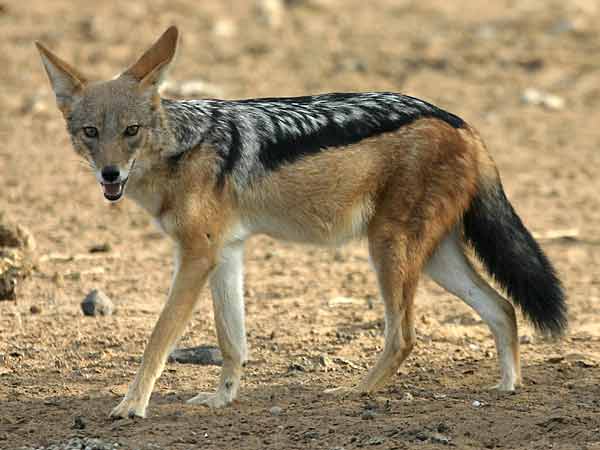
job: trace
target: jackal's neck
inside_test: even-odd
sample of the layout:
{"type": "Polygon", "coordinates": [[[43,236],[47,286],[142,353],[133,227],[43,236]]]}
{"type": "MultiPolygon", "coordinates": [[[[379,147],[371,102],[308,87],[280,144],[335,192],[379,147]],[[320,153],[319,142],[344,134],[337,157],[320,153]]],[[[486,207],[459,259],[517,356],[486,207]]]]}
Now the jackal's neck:
{"type": "Polygon", "coordinates": [[[168,127],[174,138],[174,147],[167,152],[169,157],[176,157],[191,149],[195,148],[203,142],[208,131],[211,127],[215,108],[211,101],[199,100],[182,100],[162,99],[162,105],[168,127]]]}

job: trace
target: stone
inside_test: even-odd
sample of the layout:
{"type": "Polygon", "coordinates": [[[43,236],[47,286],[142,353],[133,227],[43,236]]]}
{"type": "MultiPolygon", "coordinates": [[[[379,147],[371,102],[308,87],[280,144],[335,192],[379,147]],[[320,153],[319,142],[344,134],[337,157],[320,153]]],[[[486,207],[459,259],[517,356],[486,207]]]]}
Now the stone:
{"type": "Polygon", "coordinates": [[[113,314],[114,307],[112,302],[108,296],[98,289],[94,289],[85,297],[81,304],[82,312],[87,316],[108,316],[113,314]]]}
{"type": "Polygon", "coordinates": [[[82,430],[86,428],[86,424],[83,417],[81,416],[77,416],[74,418],[74,422],[72,428],[75,429],[82,430]]]}
{"type": "Polygon", "coordinates": [[[95,244],[89,248],[89,253],[106,253],[111,251],[112,249],[111,245],[108,243],[103,243],[99,244],[95,244]]]}
{"type": "Polygon", "coordinates": [[[375,412],[369,409],[362,412],[361,417],[362,420],[374,420],[376,416],[375,412]]]}
{"type": "Polygon", "coordinates": [[[272,406],[274,407],[270,408],[270,412],[272,416],[280,416],[283,411],[281,407],[277,406],[272,406]]]}
{"type": "Polygon", "coordinates": [[[189,348],[175,349],[170,355],[168,359],[169,362],[176,362],[184,364],[213,365],[221,366],[223,363],[223,358],[221,352],[218,347],[212,346],[205,345],[189,348]]]}

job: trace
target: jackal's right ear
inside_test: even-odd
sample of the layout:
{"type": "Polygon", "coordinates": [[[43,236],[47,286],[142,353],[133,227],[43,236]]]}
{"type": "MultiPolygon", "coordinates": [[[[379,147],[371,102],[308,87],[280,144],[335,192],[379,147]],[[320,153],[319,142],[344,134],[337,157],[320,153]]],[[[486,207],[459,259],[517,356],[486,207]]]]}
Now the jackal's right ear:
{"type": "Polygon", "coordinates": [[[80,94],[86,81],[84,77],[76,70],[64,61],[50,51],[41,43],[36,41],[35,44],[40,54],[45,69],[49,78],[56,97],[59,108],[64,112],[68,109],[78,94],[80,94]]]}
{"type": "Polygon", "coordinates": [[[139,82],[142,87],[157,89],[175,55],[178,41],[178,29],[174,26],[170,26],[163,34],[152,47],[147,50],[130,68],[125,71],[122,75],[132,77],[139,82]]]}

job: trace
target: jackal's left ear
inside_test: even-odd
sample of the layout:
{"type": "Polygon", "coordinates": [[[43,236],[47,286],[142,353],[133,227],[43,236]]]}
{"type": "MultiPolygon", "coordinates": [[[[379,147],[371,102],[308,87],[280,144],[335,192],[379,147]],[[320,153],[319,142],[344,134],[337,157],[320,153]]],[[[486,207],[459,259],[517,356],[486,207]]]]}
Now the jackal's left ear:
{"type": "Polygon", "coordinates": [[[157,89],[175,55],[178,41],[178,29],[174,26],[170,26],[163,34],[150,49],[149,49],[129,68],[122,75],[132,77],[139,82],[142,87],[157,89]]]}
{"type": "Polygon", "coordinates": [[[50,80],[53,89],[56,96],[58,106],[64,113],[70,106],[78,94],[80,94],[87,80],[76,70],[67,63],[54,54],[39,42],[35,42],[37,48],[41,56],[42,62],[50,80]]]}

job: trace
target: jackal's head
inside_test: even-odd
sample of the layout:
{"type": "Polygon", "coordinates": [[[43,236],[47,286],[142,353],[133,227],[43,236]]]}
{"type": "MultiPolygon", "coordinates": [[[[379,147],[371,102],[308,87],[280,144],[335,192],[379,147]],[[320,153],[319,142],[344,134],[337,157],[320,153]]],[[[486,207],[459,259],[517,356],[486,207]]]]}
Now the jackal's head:
{"type": "Polygon", "coordinates": [[[140,161],[164,139],[158,86],[174,56],[177,46],[178,30],[171,26],[133,65],[115,79],[104,82],[90,82],[78,71],[36,41],[36,45],[56,96],[57,103],[65,118],[74,149],[92,165],[105,197],[110,201],[118,201],[123,195],[130,176],[135,177],[143,165],[140,161]]]}

